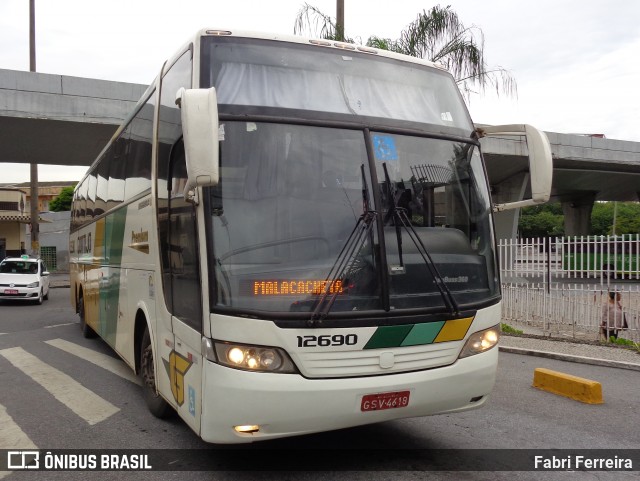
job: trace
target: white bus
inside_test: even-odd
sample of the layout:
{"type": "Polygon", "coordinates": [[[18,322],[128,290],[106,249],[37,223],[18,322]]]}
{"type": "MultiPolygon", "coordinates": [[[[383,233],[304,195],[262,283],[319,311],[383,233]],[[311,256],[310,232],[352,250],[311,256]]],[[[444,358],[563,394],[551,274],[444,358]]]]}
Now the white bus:
{"type": "MultiPolygon", "coordinates": [[[[142,378],[145,399],[152,413],[161,418],[174,410],[205,442],[238,443],[317,432],[390,420],[478,408],[488,400],[496,374],[501,298],[490,197],[479,139],[483,132],[475,129],[452,75],[428,61],[354,45],[298,37],[204,29],[162,66],[161,72],[75,189],[70,240],[71,297],[86,337],[98,333],[142,378]]],[[[520,125],[485,130],[520,134],[528,143],[532,198],[503,208],[548,200],[551,181],[551,158],[547,138],[535,128],[520,125]]]]}

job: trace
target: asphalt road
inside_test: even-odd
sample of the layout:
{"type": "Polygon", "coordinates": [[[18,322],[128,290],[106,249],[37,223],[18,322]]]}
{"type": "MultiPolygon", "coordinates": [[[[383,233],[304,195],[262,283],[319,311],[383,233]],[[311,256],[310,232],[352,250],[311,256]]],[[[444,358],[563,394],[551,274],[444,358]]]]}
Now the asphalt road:
{"type": "MultiPolygon", "coordinates": [[[[95,472],[90,474],[91,480],[116,479],[218,479],[222,480],[313,479],[385,480],[426,479],[581,479],[638,479],[638,473],[512,472],[424,472],[425,460],[419,458],[440,449],[636,449],[640,447],[639,372],[501,353],[497,384],[489,404],[479,410],[462,413],[396,421],[375,425],[245,446],[227,452],[203,442],[177,417],[166,421],[158,420],[148,413],[134,379],[126,379],[68,351],[70,346],[80,353],[100,354],[121,365],[107,345],[98,339],[85,339],[81,336],[77,315],[69,308],[69,289],[53,289],[42,306],[2,303],[0,310],[0,449],[14,449],[17,436],[25,435],[39,449],[203,449],[202,457],[220,459],[220,469],[212,472],[163,472],[143,473],[95,472]],[[604,405],[586,405],[531,388],[533,369],[544,367],[602,382],[605,401],[604,405]],[[56,384],[67,394],[81,392],[67,397],[95,396],[93,406],[106,405],[101,414],[80,412],[71,402],[61,402],[54,394],[56,384]],[[265,460],[264,449],[272,456],[271,468],[283,471],[252,471],[252,460],[265,460]],[[315,465],[303,470],[305,460],[311,462],[324,456],[331,471],[323,471],[315,465]],[[55,384],[47,390],[40,383],[55,384]]],[[[0,479],[86,479],[89,473],[12,473],[0,472],[0,479]]],[[[505,462],[512,453],[508,451],[491,451],[488,455],[505,462]]]]}

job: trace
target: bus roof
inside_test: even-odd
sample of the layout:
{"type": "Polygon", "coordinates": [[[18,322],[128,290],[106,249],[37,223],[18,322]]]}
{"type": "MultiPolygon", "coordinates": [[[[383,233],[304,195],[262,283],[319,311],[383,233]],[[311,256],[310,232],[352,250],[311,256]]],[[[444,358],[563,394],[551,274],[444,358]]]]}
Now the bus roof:
{"type": "Polygon", "coordinates": [[[203,28],[198,32],[197,37],[204,36],[224,36],[270,40],[310,45],[315,45],[319,47],[361,52],[418,64],[447,71],[443,65],[427,60],[389,51],[361,45],[325,39],[306,37],[296,35],[240,30],[231,30],[215,28],[203,28]]]}

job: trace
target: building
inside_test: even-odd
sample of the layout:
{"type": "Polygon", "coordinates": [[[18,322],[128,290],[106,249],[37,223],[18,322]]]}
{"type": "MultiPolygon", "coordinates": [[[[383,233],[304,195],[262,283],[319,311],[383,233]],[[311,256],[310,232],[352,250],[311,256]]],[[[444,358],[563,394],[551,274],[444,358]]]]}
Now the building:
{"type": "MultiPolygon", "coordinates": [[[[70,211],[65,211],[61,212],[45,212],[40,215],[39,237],[40,251],[40,256],[44,261],[49,271],[68,271],[69,266],[69,241],[70,211]]],[[[27,230],[25,240],[27,246],[31,245],[31,236],[27,230]]]]}
{"type": "Polygon", "coordinates": [[[26,208],[26,193],[22,190],[14,188],[0,188],[0,260],[7,256],[15,256],[25,253],[26,239],[26,235],[24,225],[30,223],[30,216],[26,208]]]}
{"type": "MultiPolygon", "coordinates": [[[[49,212],[49,203],[60,194],[63,188],[77,185],[77,181],[49,181],[47,182],[38,182],[38,212],[49,212]]],[[[31,192],[29,181],[22,183],[6,185],[4,187],[12,187],[20,190],[24,192],[26,196],[26,201],[25,210],[28,214],[30,210],[31,192]]]]}
{"type": "MultiPolygon", "coordinates": [[[[44,261],[50,271],[66,271],[68,267],[69,254],[68,249],[69,227],[70,212],[47,212],[50,201],[56,197],[64,187],[75,185],[75,182],[44,182],[39,184],[39,204],[41,208],[39,218],[39,232],[40,256],[44,261]]],[[[31,252],[29,193],[29,183],[0,187],[0,259],[9,256],[16,256],[31,252]]]]}

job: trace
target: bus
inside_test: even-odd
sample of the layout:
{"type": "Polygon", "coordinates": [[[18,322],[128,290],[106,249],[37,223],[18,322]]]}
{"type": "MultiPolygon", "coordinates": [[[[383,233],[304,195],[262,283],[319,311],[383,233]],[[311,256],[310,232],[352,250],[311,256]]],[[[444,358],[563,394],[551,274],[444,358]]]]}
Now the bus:
{"type": "Polygon", "coordinates": [[[206,442],[243,443],[482,407],[490,396],[497,368],[501,297],[492,212],[548,200],[551,181],[551,157],[547,136],[527,124],[475,129],[453,77],[438,64],[393,53],[339,42],[273,34],[207,29],[200,31],[162,66],[160,73],[96,159],[74,191],[70,239],[71,298],[84,336],[100,335],[142,379],[144,399],[153,415],[163,417],[174,411],[206,442]],[[492,205],[479,139],[484,135],[515,134],[527,141],[532,198],[509,204],[492,205]]]}

